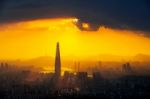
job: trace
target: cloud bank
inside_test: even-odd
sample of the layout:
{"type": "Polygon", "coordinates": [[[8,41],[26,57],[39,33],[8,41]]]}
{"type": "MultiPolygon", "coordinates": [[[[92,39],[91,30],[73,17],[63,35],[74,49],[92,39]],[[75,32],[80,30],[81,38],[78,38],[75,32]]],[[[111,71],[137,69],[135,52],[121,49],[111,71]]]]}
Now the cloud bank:
{"type": "Polygon", "coordinates": [[[68,17],[74,17],[78,18],[81,22],[87,22],[91,24],[95,30],[100,26],[104,26],[117,29],[123,29],[141,31],[145,32],[145,35],[150,36],[150,1],[148,0],[1,0],[0,3],[0,22],[1,24],[5,23],[14,22],[20,21],[37,19],[42,18],[47,18],[68,17]]]}

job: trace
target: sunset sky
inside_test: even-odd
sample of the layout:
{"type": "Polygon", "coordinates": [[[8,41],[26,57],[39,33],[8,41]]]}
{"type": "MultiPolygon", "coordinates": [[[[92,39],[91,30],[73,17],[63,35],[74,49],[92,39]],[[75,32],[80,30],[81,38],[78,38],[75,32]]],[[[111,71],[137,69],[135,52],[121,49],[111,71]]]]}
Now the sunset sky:
{"type": "Polygon", "coordinates": [[[57,18],[53,19],[41,19],[21,22],[8,24],[4,25],[0,28],[0,41],[1,39],[0,46],[1,46],[0,53],[2,59],[25,59],[32,58],[40,56],[55,56],[56,42],[60,42],[60,48],[62,57],[63,56],[70,56],[72,55],[77,57],[94,56],[101,54],[107,54],[129,56],[135,55],[140,53],[145,54],[150,54],[150,39],[146,37],[143,36],[141,31],[141,35],[135,31],[113,29],[102,26],[96,31],[81,31],[75,24],[77,20],[76,18],[57,18]]]}
{"type": "Polygon", "coordinates": [[[46,0],[35,2],[37,0],[23,0],[25,1],[17,0],[7,0],[7,2],[3,1],[0,1],[0,59],[28,59],[37,57],[42,56],[55,56],[56,42],[60,43],[61,56],[68,57],[73,56],[77,57],[82,58],[90,56],[95,56],[103,54],[117,55],[122,56],[133,56],[139,54],[150,54],[150,31],[150,25],[149,18],[150,14],[147,14],[150,10],[147,4],[149,4],[147,0],[140,0],[135,3],[135,1],[127,0],[123,2],[113,2],[113,0],[110,0],[108,4],[103,0],[100,3],[99,0],[83,2],[82,0],[62,0],[50,1],[46,0]],[[122,7],[123,3],[127,5],[122,7]],[[104,4],[106,6],[101,6],[104,4]],[[65,4],[68,3],[69,5],[65,4]]]}

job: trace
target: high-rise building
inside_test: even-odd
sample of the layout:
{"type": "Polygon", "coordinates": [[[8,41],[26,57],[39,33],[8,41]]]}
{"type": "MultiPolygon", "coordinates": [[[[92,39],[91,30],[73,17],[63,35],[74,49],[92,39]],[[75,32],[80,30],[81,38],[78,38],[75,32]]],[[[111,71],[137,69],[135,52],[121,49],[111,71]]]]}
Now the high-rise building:
{"type": "Polygon", "coordinates": [[[55,63],[55,74],[56,78],[59,78],[61,75],[61,62],[60,55],[59,42],[57,42],[56,49],[55,63]]]}
{"type": "Polygon", "coordinates": [[[125,74],[132,74],[133,72],[132,68],[129,62],[128,62],[124,64],[123,63],[122,70],[125,74]]]}

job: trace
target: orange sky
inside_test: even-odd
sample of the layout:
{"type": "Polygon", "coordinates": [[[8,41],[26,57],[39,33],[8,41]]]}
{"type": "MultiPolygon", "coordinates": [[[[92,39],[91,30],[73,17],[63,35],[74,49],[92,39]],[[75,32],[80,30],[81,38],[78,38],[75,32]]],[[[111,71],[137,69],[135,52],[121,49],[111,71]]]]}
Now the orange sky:
{"type": "MultiPolygon", "coordinates": [[[[0,26],[0,59],[28,59],[41,56],[54,56],[55,52],[56,42],[59,41],[60,43],[61,56],[74,56],[82,58],[86,56],[95,56],[101,54],[108,54],[126,56],[130,56],[135,55],[140,53],[145,54],[150,54],[150,39],[136,33],[136,31],[118,30],[102,27],[97,31],[83,31],[79,30],[75,24],[74,24],[77,20],[73,18],[58,18],[56,19],[41,19],[29,21],[20,22],[16,23],[11,23],[3,25],[0,26]]],[[[88,28],[87,24],[86,27],[88,28]]]]}

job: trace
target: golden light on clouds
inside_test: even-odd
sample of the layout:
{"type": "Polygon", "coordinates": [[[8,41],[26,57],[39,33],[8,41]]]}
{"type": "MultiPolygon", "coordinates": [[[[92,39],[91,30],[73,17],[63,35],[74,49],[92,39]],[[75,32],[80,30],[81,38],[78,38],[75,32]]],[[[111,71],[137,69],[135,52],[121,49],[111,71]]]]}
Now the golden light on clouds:
{"type": "MultiPolygon", "coordinates": [[[[59,18],[55,19],[40,19],[36,20],[13,23],[7,24],[0,27],[0,47],[1,45],[0,52],[0,58],[5,59],[26,59],[41,56],[54,56],[55,52],[56,42],[59,41],[60,43],[61,56],[74,56],[82,58],[88,56],[95,56],[101,54],[109,54],[125,56],[134,55],[141,53],[146,54],[150,54],[150,39],[143,36],[138,35],[135,31],[115,30],[110,28],[101,27],[98,31],[82,31],[76,26],[74,22],[77,22],[78,20],[74,18],[59,18]]],[[[89,27],[88,24],[84,24],[84,27],[87,28],[89,27]]]]}
{"type": "Polygon", "coordinates": [[[85,29],[88,29],[89,28],[89,24],[87,23],[82,23],[82,27],[85,29]]]}

